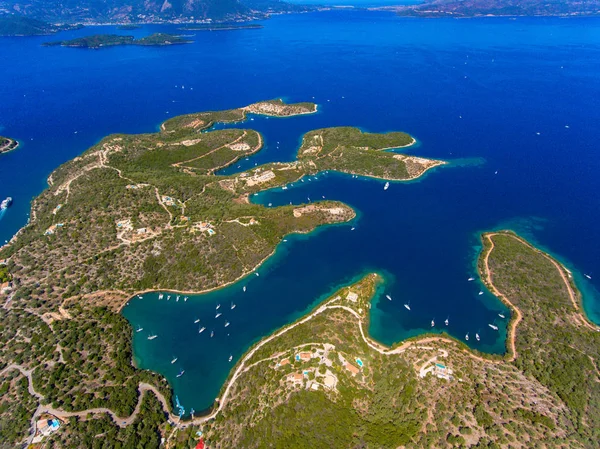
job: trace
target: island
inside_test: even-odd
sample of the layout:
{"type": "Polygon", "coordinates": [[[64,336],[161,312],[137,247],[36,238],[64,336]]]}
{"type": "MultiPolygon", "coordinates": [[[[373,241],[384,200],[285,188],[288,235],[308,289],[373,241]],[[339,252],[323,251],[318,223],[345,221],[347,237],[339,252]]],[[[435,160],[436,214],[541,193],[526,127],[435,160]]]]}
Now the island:
{"type": "Polygon", "coordinates": [[[238,23],[234,22],[232,23],[196,24],[192,24],[179,28],[180,30],[191,31],[224,31],[237,30],[256,29],[260,29],[264,28],[263,25],[257,24],[252,24],[238,23]]]}
{"type": "Polygon", "coordinates": [[[43,43],[42,45],[46,47],[59,46],[67,47],[90,48],[95,49],[99,48],[126,45],[149,46],[162,46],[193,43],[181,37],[163,33],[155,33],[143,38],[135,39],[134,36],[113,35],[111,34],[95,35],[69,40],[43,43]]]}
{"type": "Polygon", "coordinates": [[[443,17],[463,18],[468,17],[522,16],[526,17],[537,16],[554,16],[563,17],[596,16],[600,14],[600,1],[596,0],[584,1],[570,0],[558,1],[524,0],[427,0],[420,3],[408,5],[383,7],[378,9],[394,10],[402,16],[436,18],[443,17]]]}
{"type": "Polygon", "coordinates": [[[10,151],[17,149],[19,145],[18,141],[15,140],[7,137],[0,136],[0,154],[9,152],[10,151]]]}
{"type": "Polygon", "coordinates": [[[58,25],[35,19],[18,15],[0,15],[0,36],[29,36],[48,35],[57,33],[61,31],[77,30],[83,28],[83,25],[77,24],[62,24],[58,25]]]}

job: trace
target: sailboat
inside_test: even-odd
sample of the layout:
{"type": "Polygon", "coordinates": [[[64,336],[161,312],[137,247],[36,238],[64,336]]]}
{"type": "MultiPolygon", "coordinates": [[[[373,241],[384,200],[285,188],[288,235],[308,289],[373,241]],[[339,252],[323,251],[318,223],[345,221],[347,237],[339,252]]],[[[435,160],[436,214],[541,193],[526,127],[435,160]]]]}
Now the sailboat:
{"type": "Polygon", "coordinates": [[[410,306],[410,302],[405,304],[404,305],[404,306],[406,309],[410,311],[411,310],[410,306]]]}
{"type": "Polygon", "coordinates": [[[384,186],[384,190],[387,190],[389,188],[390,184],[389,182],[386,182],[384,186]]]}
{"type": "Polygon", "coordinates": [[[138,329],[137,327],[136,332],[138,332],[138,333],[144,330],[143,329],[143,328],[138,326],[138,329]]]}
{"type": "Polygon", "coordinates": [[[465,340],[468,341],[469,339],[469,333],[467,333],[465,337],[465,340]]]}
{"type": "Polygon", "coordinates": [[[179,359],[176,357],[172,359],[171,364],[173,364],[179,359]]]}
{"type": "Polygon", "coordinates": [[[468,280],[469,282],[474,280],[476,278],[472,277],[469,277],[468,280]]]}
{"type": "Polygon", "coordinates": [[[476,333],[475,336],[476,336],[476,340],[479,341],[480,341],[480,338],[479,333],[476,333]]]}
{"type": "Polygon", "coordinates": [[[226,321],[224,327],[228,327],[230,324],[228,321],[226,321]]]}
{"type": "Polygon", "coordinates": [[[449,318],[450,317],[446,318],[445,322],[444,320],[445,326],[447,326],[449,325],[449,318]]]}
{"type": "Polygon", "coordinates": [[[355,229],[355,227],[353,227],[352,226],[351,231],[354,231],[355,229]]]}
{"type": "Polygon", "coordinates": [[[243,286],[243,292],[246,292],[246,288],[247,290],[246,286],[243,286]]]}
{"type": "Polygon", "coordinates": [[[499,312],[498,316],[503,319],[505,318],[505,315],[504,315],[500,313],[499,312]]]}
{"type": "Polygon", "coordinates": [[[148,336],[148,340],[152,340],[158,337],[157,336],[155,333],[154,335],[152,335],[148,336]]]}
{"type": "Polygon", "coordinates": [[[202,333],[206,328],[205,327],[201,327],[199,330],[199,333],[202,333]]]}
{"type": "Polygon", "coordinates": [[[176,377],[178,378],[182,376],[185,372],[183,369],[176,377]]]}
{"type": "Polygon", "coordinates": [[[218,310],[221,306],[219,303],[216,307],[216,310],[218,310]]]}
{"type": "Polygon", "coordinates": [[[232,303],[230,309],[231,307],[231,310],[235,309],[236,305],[237,304],[232,303]]]}
{"type": "Polygon", "coordinates": [[[199,323],[200,319],[196,319],[194,322],[195,324],[199,323]]]}
{"type": "Polygon", "coordinates": [[[592,278],[590,275],[586,274],[584,274],[585,277],[591,280],[592,278]]]}
{"type": "Polygon", "coordinates": [[[431,322],[431,327],[434,327],[435,325],[434,319],[432,319],[431,322]]]}
{"type": "Polygon", "coordinates": [[[186,295],[184,298],[184,302],[187,302],[188,298],[186,295]]]}
{"type": "Polygon", "coordinates": [[[392,297],[388,294],[387,293],[386,298],[391,301],[392,301],[392,297]]]}
{"type": "Polygon", "coordinates": [[[498,327],[496,325],[492,324],[488,324],[489,327],[496,331],[498,331],[498,327]]]}
{"type": "Polygon", "coordinates": [[[233,357],[231,356],[233,355],[230,355],[228,361],[231,362],[233,357]]]}
{"type": "Polygon", "coordinates": [[[176,298],[176,302],[178,302],[180,298],[180,295],[177,295],[176,298]]]}
{"type": "Polygon", "coordinates": [[[215,315],[215,319],[222,315],[222,313],[218,313],[215,315]]]}
{"type": "Polygon", "coordinates": [[[169,301],[171,297],[169,294],[167,297],[167,301],[169,301]]]}
{"type": "Polygon", "coordinates": [[[212,338],[214,335],[214,331],[211,331],[211,333],[210,337],[212,338]]]}
{"type": "Polygon", "coordinates": [[[260,276],[258,272],[255,273],[255,274],[258,278],[260,276]]]}
{"type": "Polygon", "coordinates": [[[481,291],[477,294],[479,295],[483,295],[483,291],[481,291]]]}

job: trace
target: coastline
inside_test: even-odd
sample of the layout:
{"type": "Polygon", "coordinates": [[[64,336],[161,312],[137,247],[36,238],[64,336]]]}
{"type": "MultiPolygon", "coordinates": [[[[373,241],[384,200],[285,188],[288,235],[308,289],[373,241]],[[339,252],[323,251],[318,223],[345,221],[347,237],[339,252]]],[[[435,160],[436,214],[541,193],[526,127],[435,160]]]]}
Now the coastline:
{"type": "MultiPolygon", "coordinates": [[[[253,267],[234,279],[226,283],[210,288],[198,291],[189,291],[166,289],[148,289],[141,291],[137,291],[123,299],[122,303],[118,308],[117,313],[121,313],[122,309],[126,306],[129,301],[138,295],[143,295],[149,293],[156,293],[161,292],[188,295],[201,295],[223,289],[240,281],[257,270],[269,259],[275,255],[279,246],[287,236],[294,235],[303,235],[307,236],[318,230],[333,226],[346,224],[356,218],[357,214],[351,207],[353,214],[347,221],[341,222],[326,223],[315,227],[315,228],[309,231],[299,231],[290,233],[285,235],[276,246],[271,253],[266,256],[253,267]]],[[[105,291],[93,293],[95,294],[102,293],[110,294],[111,293],[125,293],[125,292],[113,290],[105,290],[105,291]]],[[[65,301],[69,301],[68,297],[65,301]]],[[[85,295],[89,297],[90,295],[85,295]]]]}
{"type": "Polygon", "coordinates": [[[4,145],[4,146],[0,147],[0,155],[9,153],[10,152],[14,151],[20,147],[21,145],[19,141],[18,140],[0,136],[0,141],[1,139],[5,139],[9,142],[4,145]],[[15,145],[13,146],[11,148],[11,145],[15,145]]]}
{"type": "Polygon", "coordinates": [[[428,172],[434,168],[450,164],[446,161],[436,160],[428,160],[431,161],[431,165],[425,168],[423,171],[416,175],[403,179],[392,178],[381,176],[368,175],[347,171],[341,171],[333,169],[329,169],[329,171],[334,171],[350,175],[355,175],[361,177],[379,180],[385,181],[398,182],[408,182],[417,180],[423,176],[428,172]]]}

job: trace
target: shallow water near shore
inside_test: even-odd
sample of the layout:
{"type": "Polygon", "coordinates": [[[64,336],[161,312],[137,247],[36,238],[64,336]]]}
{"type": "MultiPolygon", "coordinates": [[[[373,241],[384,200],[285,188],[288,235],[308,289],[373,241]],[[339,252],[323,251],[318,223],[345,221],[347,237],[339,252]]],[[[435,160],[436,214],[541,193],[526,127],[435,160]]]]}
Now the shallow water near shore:
{"type": "MultiPolygon", "coordinates": [[[[210,408],[232,366],[255,341],[303,315],[335,289],[371,271],[383,273],[386,281],[373,305],[369,331],[374,338],[388,345],[425,332],[446,332],[459,339],[470,333],[469,345],[491,354],[504,352],[507,309],[483,287],[475,271],[482,231],[509,227],[551,253],[572,270],[590,319],[600,323],[600,231],[598,134],[600,86],[600,19],[510,19],[436,20],[402,19],[388,13],[338,11],[329,13],[280,16],[264,22],[264,29],[196,34],[193,45],[156,48],[123,47],[91,51],[39,45],[55,37],[0,38],[0,55],[11,62],[0,75],[0,93],[5,105],[0,111],[1,132],[24,143],[18,150],[0,156],[0,197],[12,196],[15,200],[0,222],[0,242],[10,238],[27,220],[30,200],[42,190],[51,171],[111,132],[154,132],[163,120],[182,113],[230,108],[280,96],[289,101],[315,101],[320,105],[318,114],[284,119],[257,117],[235,127],[253,127],[265,136],[265,149],[221,172],[232,173],[269,161],[293,161],[303,134],[316,128],[349,125],[373,132],[408,131],[419,143],[404,152],[453,161],[449,166],[439,167],[416,182],[394,183],[384,192],[383,182],[329,172],[285,190],[273,189],[251,198],[263,205],[297,204],[326,198],[346,202],[359,212],[354,222],[322,228],[308,235],[289,236],[257,272],[226,288],[203,295],[158,300],[158,292],[131,299],[122,312],[136,330],[133,341],[136,365],[165,374],[186,412],[210,408]],[[222,316],[215,320],[217,303],[222,316]],[[410,301],[410,313],[402,305],[410,301]],[[473,339],[479,330],[481,343],[473,339]]],[[[125,33],[112,27],[97,27],[61,34],[60,39],[104,32],[144,35],[154,31],[177,32],[174,26],[147,26],[125,33]]]]}

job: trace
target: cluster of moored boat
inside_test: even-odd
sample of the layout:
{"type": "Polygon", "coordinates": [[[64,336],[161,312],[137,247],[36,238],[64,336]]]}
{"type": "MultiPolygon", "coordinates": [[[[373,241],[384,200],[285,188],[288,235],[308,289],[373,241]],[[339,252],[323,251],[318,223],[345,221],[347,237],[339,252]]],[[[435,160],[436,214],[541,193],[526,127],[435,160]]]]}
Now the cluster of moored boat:
{"type": "MultiPolygon", "coordinates": [[[[499,330],[498,326],[494,322],[487,325],[493,330],[498,331],[499,330]]],[[[410,302],[409,301],[403,305],[409,311],[411,311],[410,302]]],[[[480,341],[479,331],[475,333],[475,337],[477,341],[480,341]]],[[[444,321],[445,326],[449,326],[449,316],[444,321]]],[[[431,320],[431,328],[435,327],[435,318],[431,320]]],[[[505,315],[499,312],[498,315],[501,319],[505,319],[505,315]]],[[[392,297],[388,294],[385,294],[386,298],[390,301],[392,301],[392,297]]],[[[465,336],[465,340],[469,342],[469,332],[465,336]]],[[[469,282],[474,280],[475,278],[471,277],[467,279],[469,282]]],[[[480,291],[477,295],[483,295],[484,291],[480,291]]]]}
{"type": "MultiPolygon", "coordinates": [[[[171,299],[172,295],[161,293],[158,296],[159,301],[166,298],[167,302],[171,299]]],[[[217,304],[216,309],[215,319],[218,319],[223,313],[219,311],[221,308],[221,304],[217,304]]],[[[203,333],[206,329],[206,327],[200,324],[199,327],[198,334],[203,333]]],[[[146,338],[149,340],[153,340],[159,336],[155,334],[151,334],[146,338]]],[[[236,305],[233,301],[230,306],[230,310],[236,309],[236,305]]],[[[225,328],[230,326],[230,322],[225,319],[224,326],[225,328]]],[[[185,370],[181,370],[177,376],[178,378],[184,375],[185,370]]],[[[171,365],[177,362],[178,358],[174,357],[171,361],[171,365]]],[[[194,324],[199,324],[201,320],[197,317],[194,321],[194,324]]],[[[176,295],[175,300],[176,302],[180,300],[181,295],[176,295]]],[[[138,326],[136,333],[143,331],[142,327],[138,326]]],[[[242,289],[244,293],[247,291],[247,287],[244,285],[242,289]]],[[[228,361],[230,362],[233,360],[233,356],[230,354],[228,361]]],[[[214,337],[214,330],[211,330],[210,337],[214,337]]],[[[143,299],[143,295],[137,295],[138,299],[143,299]]],[[[187,296],[183,297],[184,303],[188,300],[187,296]]],[[[258,277],[260,273],[256,272],[254,274],[258,277]]]]}

